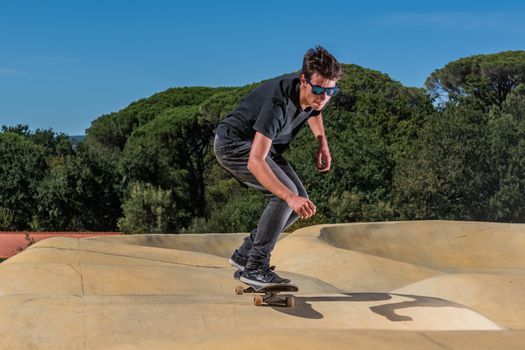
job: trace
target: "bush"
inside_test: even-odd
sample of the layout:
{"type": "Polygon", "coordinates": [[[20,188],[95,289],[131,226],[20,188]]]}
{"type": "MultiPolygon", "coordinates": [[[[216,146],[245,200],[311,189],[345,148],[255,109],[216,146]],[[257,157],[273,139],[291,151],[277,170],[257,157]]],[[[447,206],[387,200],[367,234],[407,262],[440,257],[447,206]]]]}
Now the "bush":
{"type": "Polygon", "coordinates": [[[173,231],[180,228],[173,224],[176,223],[179,215],[185,215],[176,212],[176,209],[172,202],[172,194],[171,190],[164,190],[147,183],[134,183],[129,194],[123,205],[124,216],[118,222],[119,229],[126,233],[164,233],[173,231]]]}
{"type": "Polygon", "coordinates": [[[11,230],[15,230],[16,228],[14,225],[14,223],[13,210],[7,209],[9,208],[0,207],[0,230],[5,230],[7,231],[11,230]]]}

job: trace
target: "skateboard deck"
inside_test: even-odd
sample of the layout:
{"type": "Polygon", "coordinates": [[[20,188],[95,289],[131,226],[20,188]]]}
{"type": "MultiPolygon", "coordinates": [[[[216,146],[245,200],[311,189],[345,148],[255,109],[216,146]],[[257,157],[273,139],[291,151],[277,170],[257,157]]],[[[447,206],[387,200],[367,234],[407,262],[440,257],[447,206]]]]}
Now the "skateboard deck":
{"type": "MultiPolygon", "coordinates": [[[[268,305],[280,305],[288,307],[293,307],[295,303],[293,295],[277,295],[282,292],[296,292],[299,290],[297,286],[293,284],[272,284],[262,287],[240,281],[249,287],[238,286],[235,291],[237,295],[242,295],[246,293],[263,294],[254,296],[254,303],[256,306],[260,306],[264,303],[268,305]]],[[[242,271],[238,270],[234,273],[235,280],[240,280],[241,272],[242,271]]]]}

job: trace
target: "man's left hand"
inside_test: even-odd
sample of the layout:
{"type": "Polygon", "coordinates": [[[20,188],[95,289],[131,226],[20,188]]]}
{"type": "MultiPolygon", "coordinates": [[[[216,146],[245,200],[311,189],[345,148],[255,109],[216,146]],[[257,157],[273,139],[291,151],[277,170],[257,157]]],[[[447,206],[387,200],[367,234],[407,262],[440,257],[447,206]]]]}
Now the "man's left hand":
{"type": "Polygon", "coordinates": [[[327,145],[320,145],[317,150],[316,155],[316,165],[318,169],[318,171],[322,172],[326,172],[330,169],[331,163],[331,157],[329,149],[327,145]]]}

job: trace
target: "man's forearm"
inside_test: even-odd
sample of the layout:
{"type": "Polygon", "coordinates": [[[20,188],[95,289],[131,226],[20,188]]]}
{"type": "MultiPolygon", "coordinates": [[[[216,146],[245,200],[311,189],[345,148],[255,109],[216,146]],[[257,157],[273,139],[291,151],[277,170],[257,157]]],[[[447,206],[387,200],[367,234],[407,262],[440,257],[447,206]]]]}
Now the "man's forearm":
{"type": "Polygon", "coordinates": [[[260,184],[279,198],[287,202],[289,198],[293,194],[277,177],[264,159],[257,160],[253,159],[248,162],[248,168],[256,178],[260,184]]]}
{"type": "Polygon", "coordinates": [[[311,117],[308,121],[308,123],[312,132],[316,138],[320,146],[321,145],[327,145],[327,140],[324,128],[323,121],[321,113],[320,115],[313,117],[311,117]]]}

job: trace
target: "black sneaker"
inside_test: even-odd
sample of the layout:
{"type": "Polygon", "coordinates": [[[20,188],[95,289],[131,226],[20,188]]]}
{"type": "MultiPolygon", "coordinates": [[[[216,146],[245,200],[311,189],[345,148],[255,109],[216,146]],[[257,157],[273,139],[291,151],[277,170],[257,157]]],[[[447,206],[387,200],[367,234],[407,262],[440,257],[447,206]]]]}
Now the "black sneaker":
{"type": "Polygon", "coordinates": [[[276,273],[267,266],[262,266],[255,269],[245,269],[240,278],[242,282],[260,287],[264,287],[271,284],[289,284],[291,281],[288,279],[282,278],[276,273]]]}
{"type": "Polygon", "coordinates": [[[229,260],[229,263],[234,267],[243,272],[248,261],[248,257],[246,257],[238,253],[238,249],[237,251],[236,249],[232,256],[229,260]]]}

